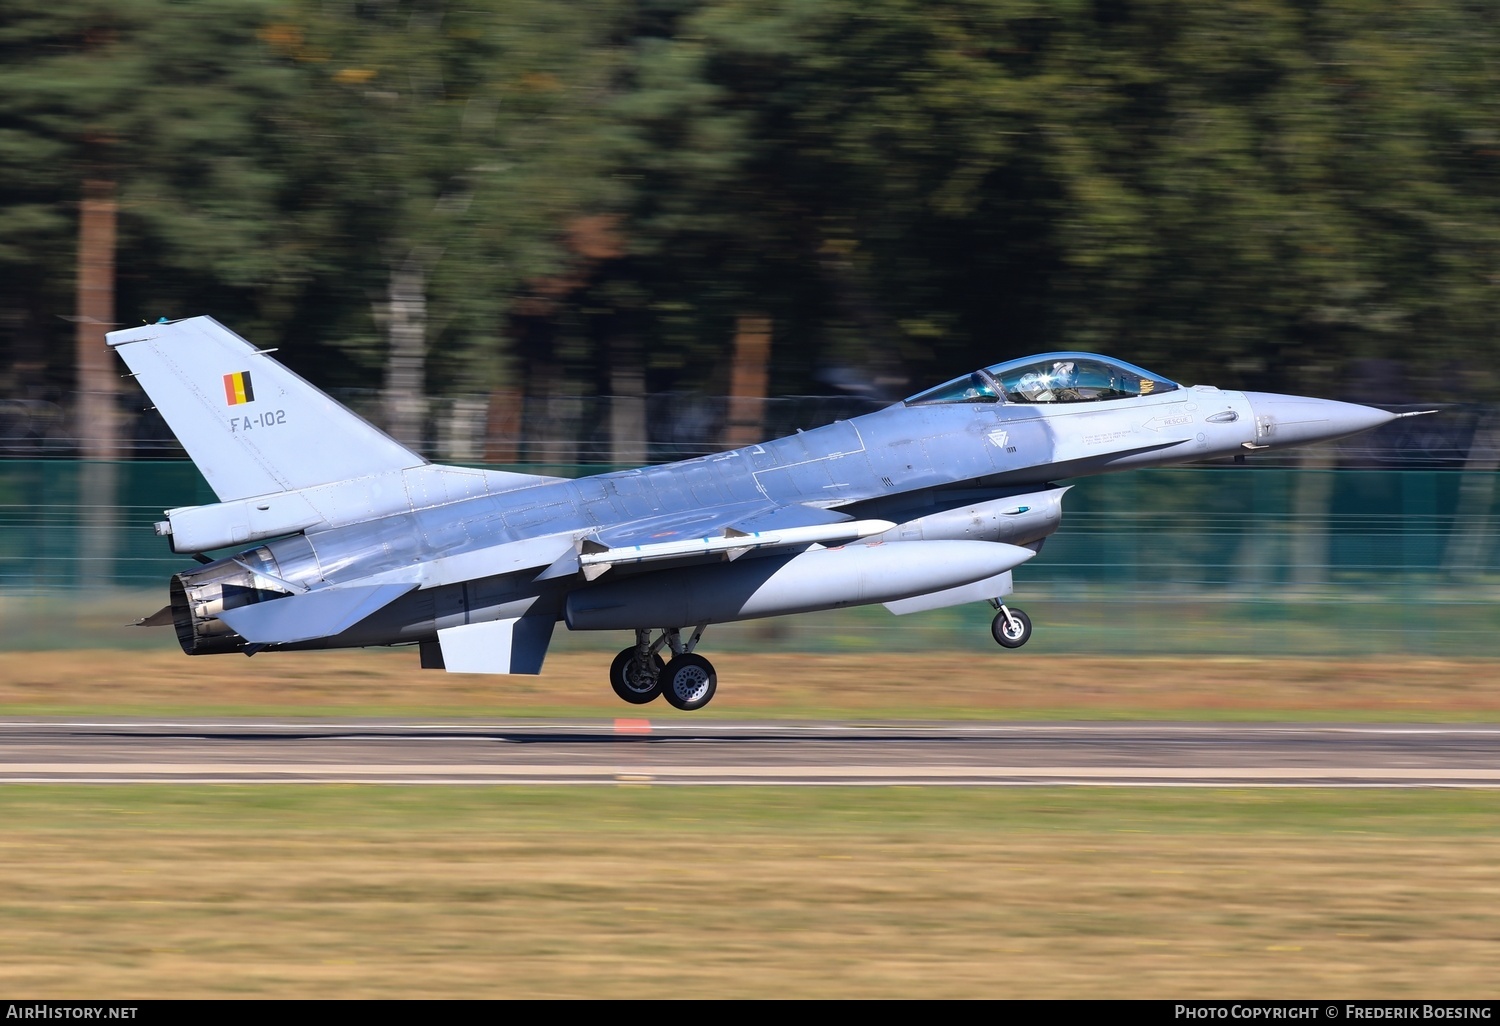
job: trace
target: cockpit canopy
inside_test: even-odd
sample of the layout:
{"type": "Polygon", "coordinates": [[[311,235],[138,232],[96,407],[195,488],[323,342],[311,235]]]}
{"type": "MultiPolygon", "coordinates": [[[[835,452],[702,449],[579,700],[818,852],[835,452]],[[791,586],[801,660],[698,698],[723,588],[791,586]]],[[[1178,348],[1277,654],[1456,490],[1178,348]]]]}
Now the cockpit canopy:
{"type": "Polygon", "coordinates": [[[999,363],[961,377],[907,399],[906,405],[950,403],[1070,403],[1105,401],[1178,390],[1179,384],[1123,361],[1088,353],[1060,352],[999,363]]]}

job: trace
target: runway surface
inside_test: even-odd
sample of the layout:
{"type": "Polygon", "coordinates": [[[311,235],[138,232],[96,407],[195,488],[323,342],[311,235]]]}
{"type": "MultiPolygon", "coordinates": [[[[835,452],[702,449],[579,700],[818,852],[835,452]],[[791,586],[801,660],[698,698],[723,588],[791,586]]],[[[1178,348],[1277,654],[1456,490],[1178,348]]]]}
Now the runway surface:
{"type": "Polygon", "coordinates": [[[749,722],[616,720],[413,723],[380,722],[128,721],[67,722],[39,720],[0,720],[0,783],[127,782],[219,783],[318,782],[505,784],[1045,785],[1070,784],[1138,786],[1405,786],[1500,787],[1500,725],[1098,724],[749,722]]]}

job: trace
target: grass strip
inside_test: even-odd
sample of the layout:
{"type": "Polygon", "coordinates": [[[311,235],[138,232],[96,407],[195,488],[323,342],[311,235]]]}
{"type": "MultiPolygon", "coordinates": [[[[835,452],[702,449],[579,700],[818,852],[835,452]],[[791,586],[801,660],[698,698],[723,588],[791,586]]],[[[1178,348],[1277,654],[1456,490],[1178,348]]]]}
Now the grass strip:
{"type": "Polygon", "coordinates": [[[1489,791],[997,789],[556,788],[323,786],[67,786],[0,788],[0,981],[11,993],[55,997],[1267,997],[1322,994],[1445,998],[1493,996],[1494,949],[1500,932],[1500,794],[1489,791]]]}
{"type": "Polygon", "coordinates": [[[781,653],[714,655],[721,683],[713,704],[699,713],[679,714],[662,702],[635,709],[618,701],[604,680],[609,658],[605,654],[561,653],[549,658],[543,676],[461,675],[419,670],[410,650],[262,654],[251,661],[235,656],[189,658],[178,653],[92,650],[7,653],[0,661],[0,716],[261,716],[500,717],[648,716],[654,719],[751,718],[1105,720],[1492,722],[1500,719],[1500,660],[1399,657],[1351,659],[1048,656],[995,649],[981,654],[956,652],[811,655],[781,653]]]}

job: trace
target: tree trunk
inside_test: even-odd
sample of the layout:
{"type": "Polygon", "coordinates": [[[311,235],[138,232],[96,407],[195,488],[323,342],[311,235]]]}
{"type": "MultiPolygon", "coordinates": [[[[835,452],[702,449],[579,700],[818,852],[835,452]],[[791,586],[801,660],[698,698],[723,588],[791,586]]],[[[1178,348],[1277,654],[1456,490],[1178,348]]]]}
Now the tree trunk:
{"type": "Polygon", "coordinates": [[[75,353],[78,377],[77,430],[82,457],[93,461],[120,458],[120,427],[116,395],[120,378],[118,366],[103,337],[114,323],[114,262],[117,206],[114,181],[90,180],[85,182],[80,214],[76,309],[75,353]]]}
{"type": "Polygon", "coordinates": [[[1488,527],[1500,465],[1500,412],[1492,409],[1481,415],[1472,440],[1462,474],[1455,518],[1444,556],[1444,569],[1460,580],[1478,579],[1487,566],[1488,550],[1493,534],[1488,527]]]}
{"type": "Polygon", "coordinates": [[[1296,585],[1313,586],[1327,583],[1329,567],[1329,525],[1334,479],[1333,469],[1335,464],[1332,452],[1325,447],[1315,447],[1306,451],[1301,458],[1295,478],[1290,543],[1291,579],[1296,585]]]}
{"type": "Polygon", "coordinates": [[[104,336],[114,323],[114,263],[117,207],[114,181],[86,180],[80,210],[75,342],[78,399],[74,413],[81,455],[87,461],[81,469],[79,502],[82,512],[79,545],[80,566],[79,583],[84,586],[105,587],[112,581],[119,523],[117,508],[118,469],[114,462],[123,457],[117,396],[120,372],[104,336]]]}
{"type": "Polygon", "coordinates": [[[768,386],[768,367],[771,345],[771,319],[764,314],[748,313],[738,316],[734,348],[728,415],[724,440],[730,449],[763,441],[765,397],[768,386]]]}
{"type": "Polygon", "coordinates": [[[389,342],[385,386],[385,425],[387,432],[407,447],[420,451],[424,443],[425,411],[425,339],[427,315],[425,297],[425,278],[426,262],[415,248],[400,266],[393,269],[390,277],[387,330],[389,342]]]}
{"type": "Polygon", "coordinates": [[[490,394],[487,416],[484,461],[489,464],[513,464],[519,461],[522,424],[523,392],[517,387],[504,387],[493,390],[490,394]]]}
{"type": "Polygon", "coordinates": [[[611,462],[617,468],[641,466],[648,460],[645,385],[639,345],[630,336],[618,335],[610,340],[610,418],[611,462]]]}

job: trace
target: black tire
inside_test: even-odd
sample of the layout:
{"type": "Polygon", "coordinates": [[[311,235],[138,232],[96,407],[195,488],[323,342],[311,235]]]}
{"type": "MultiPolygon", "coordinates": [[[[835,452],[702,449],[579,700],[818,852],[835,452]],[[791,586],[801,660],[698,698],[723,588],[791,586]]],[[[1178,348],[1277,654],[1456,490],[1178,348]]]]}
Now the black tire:
{"type": "Polygon", "coordinates": [[[638,705],[650,703],[662,693],[663,673],[666,664],[660,655],[653,654],[651,658],[655,673],[647,683],[639,673],[633,674],[629,671],[637,653],[634,645],[621,651],[612,662],[609,673],[610,683],[616,695],[628,703],[638,705]]]}
{"type": "Polygon", "coordinates": [[[669,663],[660,678],[662,694],[674,708],[684,711],[694,711],[705,707],[715,694],[717,681],[715,669],[708,660],[695,654],[684,654],[676,657],[669,663]]]}
{"type": "Polygon", "coordinates": [[[1004,611],[998,612],[992,622],[992,634],[996,642],[1003,647],[1013,649],[1023,646],[1030,639],[1032,632],[1032,625],[1028,616],[1021,610],[1012,608],[1008,611],[1015,622],[1014,627],[1008,619],[1004,611]]]}

